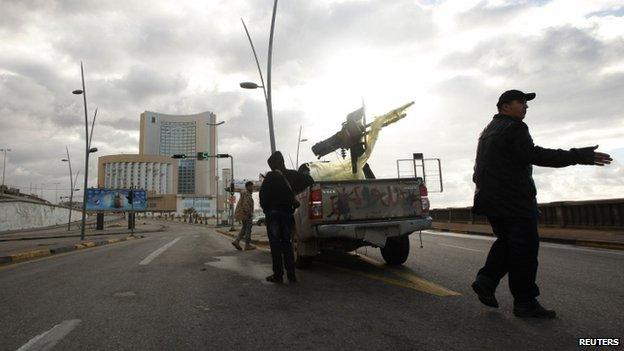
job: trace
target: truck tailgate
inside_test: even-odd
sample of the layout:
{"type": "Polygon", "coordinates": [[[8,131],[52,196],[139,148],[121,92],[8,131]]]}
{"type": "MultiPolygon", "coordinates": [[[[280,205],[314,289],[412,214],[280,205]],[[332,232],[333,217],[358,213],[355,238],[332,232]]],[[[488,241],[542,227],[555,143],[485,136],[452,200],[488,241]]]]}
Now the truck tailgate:
{"type": "Polygon", "coordinates": [[[369,220],[377,220],[395,218],[422,217],[422,205],[420,199],[420,186],[423,181],[419,178],[409,178],[407,179],[374,179],[351,181],[337,181],[319,182],[322,192],[322,210],[324,222],[333,221],[339,222],[346,221],[369,220]]]}

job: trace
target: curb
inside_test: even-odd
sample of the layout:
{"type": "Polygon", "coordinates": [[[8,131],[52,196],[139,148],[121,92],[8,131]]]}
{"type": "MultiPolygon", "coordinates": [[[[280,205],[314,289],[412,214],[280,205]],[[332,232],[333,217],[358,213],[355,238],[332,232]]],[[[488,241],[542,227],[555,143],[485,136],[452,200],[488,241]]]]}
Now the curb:
{"type": "MultiPolygon", "coordinates": [[[[567,239],[563,238],[539,237],[540,242],[546,242],[579,246],[608,249],[617,250],[624,250],[624,244],[618,243],[595,241],[587,240],[567,239]]],[[[465,230],[452,230],[444,228],[432,228],[431,229],[441,232],[448,232],[472,235],[486,236],[495,238],[494,234],[465,230]]]]}
{"type": "MultiPolygon", "coordinates": [[[[70,235],[56,235],[50,236],[32,237],[28,237],[9,239],[0,239],[0,244],[1,242],[22,241],[37,240],[54,239],[65,238],[80,237],[80,234],[72,234],[70,235]]],[[[85,237],[94,236],[103,236],[125,234],[130,234],[130,230],[124,230],[115,232],[104,232],[98,233],[86,234],[85,237]]],[[[160,228],[153,230],[135,230],[133,234],[140,234],[160,232],[164,231],[166,227],[165,225],[159,224],[160,228]]]]}
{"type": "Polygon", "coordinates": [[[6,256],[0,256],[0,266],[27,261],[34,259],[68,252],[78,250],[100,246],[126,241],[144,238],[144,236],[129,236],[124,238],[119,238],[89,242],[85,242],[78,244],[47,249],[40,249],[17,253],[6,256]]]}
{"type": "MultiPolygon", "coordinates": [[[[221,234],[223,234],[233,238],[236,238],[237,236],[237,231],[231,232],[229,230],[215,229],[215,231],[221,234]]],[[[262,240],[252,239],[251,242],[252,244],[257,245],[262,245],[264,246],[269,245],[268,239],[266,240],[262,240]]]]}

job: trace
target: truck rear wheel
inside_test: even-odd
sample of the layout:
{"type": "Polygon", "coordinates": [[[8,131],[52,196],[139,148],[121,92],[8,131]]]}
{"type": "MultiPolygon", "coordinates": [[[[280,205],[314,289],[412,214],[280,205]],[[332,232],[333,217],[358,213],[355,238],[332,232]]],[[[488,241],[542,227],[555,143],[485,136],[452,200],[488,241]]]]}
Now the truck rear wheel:
{"type": "Polygon", "coordinates": [[[382,255],[387,264],[392,265],[400,265],[404,263],[407,259],[409,255],[410,244],[408,235],[405,235],[397,237],[391,237],[387,239],[385,247],[380,249],[382,255]]]}

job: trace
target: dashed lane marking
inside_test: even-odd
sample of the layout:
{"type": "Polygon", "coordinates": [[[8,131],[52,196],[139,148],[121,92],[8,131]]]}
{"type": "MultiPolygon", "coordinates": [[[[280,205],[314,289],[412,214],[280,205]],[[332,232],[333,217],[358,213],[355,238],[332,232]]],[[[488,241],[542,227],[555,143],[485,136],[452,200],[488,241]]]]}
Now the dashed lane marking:
{"type": "Polygon", "coordinates": [[[439,245],[449,247],[466,250],[477,252],[484,252],[486,251],[476,249],[468,248],[460,246],[451,245],[447,244],[439,243],[439,245]]]}
{"type": "Polygon", "coordinates": [[[178,241],[182,238],[180,236],[172,241],[166,244],[162,247],[153,252],[140,262],[139,265],[147,265],[153,260],[165,251],[172,246],[178,241]]]}
{"type": "Polygon", "coordinates": [[[51,329],[41,334],[34,337],[16,351],[21,351],[50,350],[60,341],[81,323],[81,320],[77,319],[67,320],[55,326],[51,329]]]}

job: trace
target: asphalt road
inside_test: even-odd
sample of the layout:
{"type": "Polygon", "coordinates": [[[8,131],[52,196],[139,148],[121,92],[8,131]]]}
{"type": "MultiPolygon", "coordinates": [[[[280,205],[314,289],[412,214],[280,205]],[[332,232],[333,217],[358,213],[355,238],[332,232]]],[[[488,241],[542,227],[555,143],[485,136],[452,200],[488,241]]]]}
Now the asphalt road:
{"type": "Polygon", "coordinates": [[[264,277],[270,274],[270,256],[266,250],[240,252],[233,249],[228,238],[207,227],[167,222],[169,231],[149,234],[143,239],[83,250],[0,268],[0,350],[160,350],[261,349],[330,350],[335,349],[424,350],[568,350],[577,348],[577,338],[622,338],[624,327],[624,274],[624,252],[542,243],[538,279],[542,292],[541,303],[557,310],[559,317],[552,321],[516,319],[511,312],[512,302],[505,282],[498,290],[500,309],[491,309],[481,305],[469,288],[475,273],[482,264],[491,242],[489,238],[442,234],[423,234],[424,249],[419,248],[418,234],[412,235],[412,252],[404,268],[385,267],[377,249],[359,250],[357,255],[327,256],[319,259],[312,269],[298,272],[299,284],[278,286],[264,282],[264,277]]]}

